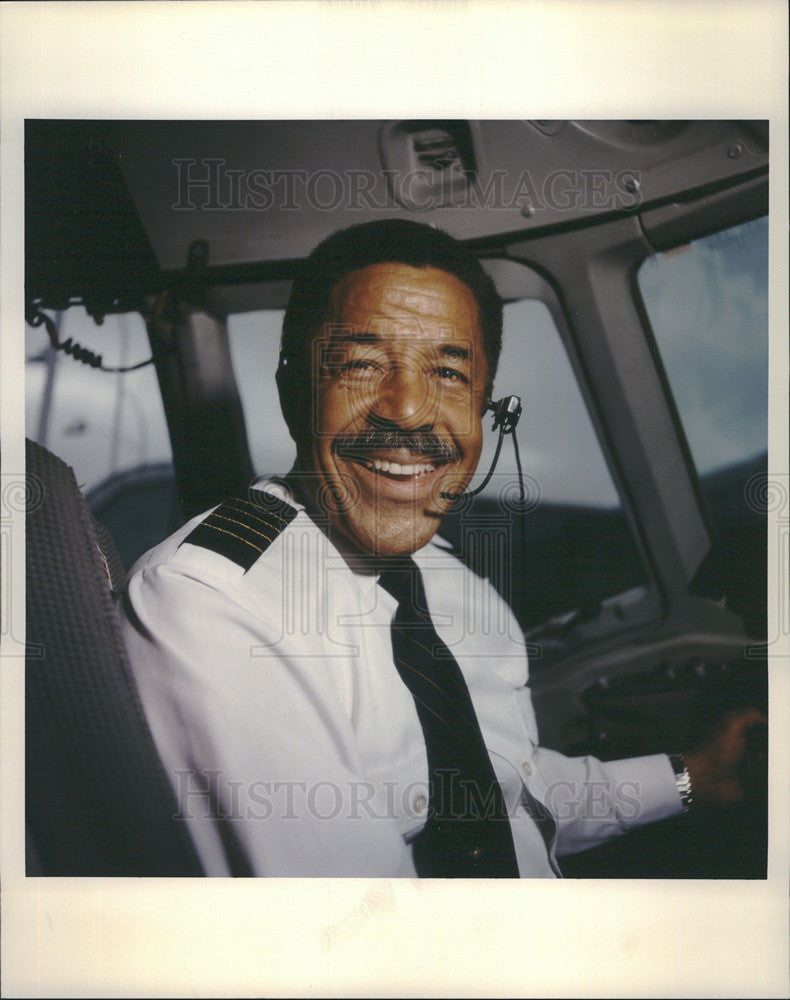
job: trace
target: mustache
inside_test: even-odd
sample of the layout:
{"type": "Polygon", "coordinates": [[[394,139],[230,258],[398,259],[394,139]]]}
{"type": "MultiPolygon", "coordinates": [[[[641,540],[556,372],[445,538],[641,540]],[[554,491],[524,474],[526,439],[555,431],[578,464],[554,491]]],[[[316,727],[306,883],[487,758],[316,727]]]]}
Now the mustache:
{"type": "Polygon", "coordinates": [[[428,458],[437,463],[448,463],[460,460],[462,454],[456,446],[443,440],[432,430],[404,430],[397,428],[380,428],[372,427],[358,433],[341,435],[336,438],[333,444],[333,450],[344,457],[354,458],[363,457],[369,451],[383,449],[405,449],[428,458]]]}

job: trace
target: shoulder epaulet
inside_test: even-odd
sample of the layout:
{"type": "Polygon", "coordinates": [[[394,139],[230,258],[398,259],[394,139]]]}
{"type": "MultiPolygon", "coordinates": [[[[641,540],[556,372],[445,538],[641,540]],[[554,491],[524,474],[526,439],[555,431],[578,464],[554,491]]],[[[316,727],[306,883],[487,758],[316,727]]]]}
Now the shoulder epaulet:
{"type": "Polygon", "coordinates": [[[224,502],[204,519],[183,541],[208,549],[231,560],[246,571],[250,568],[295,517],[298,510],[289,504],[263,491],[256,491],[255,499],[233,498],[224,502]]]}

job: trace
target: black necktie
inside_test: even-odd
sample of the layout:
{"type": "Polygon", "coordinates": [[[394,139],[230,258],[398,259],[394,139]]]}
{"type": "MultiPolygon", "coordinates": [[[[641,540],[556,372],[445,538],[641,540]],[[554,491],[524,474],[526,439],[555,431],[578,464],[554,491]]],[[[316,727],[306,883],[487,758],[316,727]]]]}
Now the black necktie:
{"type": "Polygon", "coordinates": [[[429,800],[426,826],[412,843],[416,870],[421,877],[518,877],[518,869],[506,807],[483,738],[463,675],[453,656],[437,634],[430,619],[420,571],[411,558],[403,558],[395,567],[383,571],[379,584],[399,602],[391,627],[395,665],[412,695],[425,738],[429,771],[429,800]]]}

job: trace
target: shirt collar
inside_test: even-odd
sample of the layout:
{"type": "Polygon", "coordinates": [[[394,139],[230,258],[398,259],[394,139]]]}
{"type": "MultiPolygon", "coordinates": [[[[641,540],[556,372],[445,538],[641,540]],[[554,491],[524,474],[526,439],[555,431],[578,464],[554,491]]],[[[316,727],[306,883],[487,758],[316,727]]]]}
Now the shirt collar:
{"type": "MultiPolygon", "coordinates": [[[[374,566],[364,566],[347,557],[328,537],[327,542],[347,565],[361,594],[366,596],[370,594],[378,584],[380,573],[374,566]]],[[[289,504],[299,511],[306,511],[305,505],[295,498],[294,493],[285,479],[278,476],[263,475],[256,478],[250,488],[268,493],[289,504]]],[[[450,541],[436,533],[427,544],[412,554],[414,561],[423,569],[430,565],[430,554],[437,550],[450,553],[454,552],[454,546],[450,541]]],[[[321,531],[320,526],[316,524],[316,530],[321,531]]]]}

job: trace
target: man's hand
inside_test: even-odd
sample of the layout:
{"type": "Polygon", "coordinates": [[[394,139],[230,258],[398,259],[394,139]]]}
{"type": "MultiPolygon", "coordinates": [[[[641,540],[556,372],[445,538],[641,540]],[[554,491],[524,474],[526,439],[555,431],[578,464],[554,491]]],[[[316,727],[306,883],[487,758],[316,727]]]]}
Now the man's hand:
{"type": "Polygon", "coordinates": [[[711,806],[725,806],[734,805],[744,800],[745,794],[740,775],[740,769],[743,762],[747,744],[747,733],[755,727],[767,724],[767,719],[759,710],[751,708],[730,713],[724,716],[706,740],[693,750],[683,755],[690,778],[694,803],[711,806]]]}

